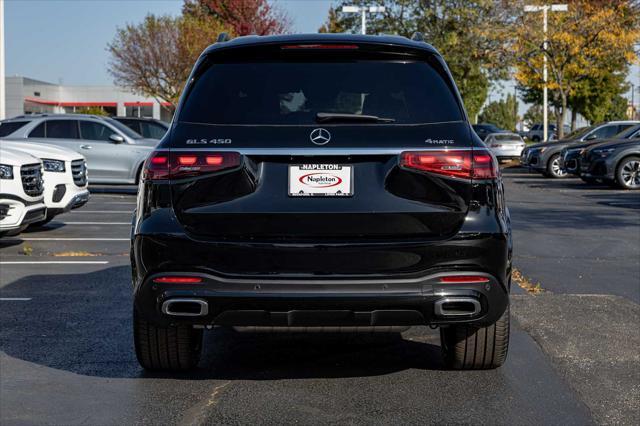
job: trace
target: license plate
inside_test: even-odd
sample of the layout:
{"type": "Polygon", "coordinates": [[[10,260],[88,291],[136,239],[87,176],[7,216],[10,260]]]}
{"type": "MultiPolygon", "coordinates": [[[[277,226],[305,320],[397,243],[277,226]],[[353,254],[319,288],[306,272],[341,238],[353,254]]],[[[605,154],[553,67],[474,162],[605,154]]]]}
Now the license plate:
{"type": "Polygon", "coordinates": [[[353,165],[327,164],[298,164],[289,166],[289,196],[315,196],[324,197],[353,196],[353,165]]]}

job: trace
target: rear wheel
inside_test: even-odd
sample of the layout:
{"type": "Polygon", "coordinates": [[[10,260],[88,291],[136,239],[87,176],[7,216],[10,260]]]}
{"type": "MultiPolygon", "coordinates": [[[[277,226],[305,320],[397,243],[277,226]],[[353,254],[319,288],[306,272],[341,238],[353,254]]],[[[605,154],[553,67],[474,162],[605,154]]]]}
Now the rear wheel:
{"type": "Polygon", "coordinates": [[[198,363],[201,351],[203,331],[194,329],[187,325],[179,325],[164,327],[157,326],[141,318],[134,308],[134,339],[136,354],[139,362],[142,367],[148,370],[183,371],[194,368],[198,363]]]}
{"type": "Polygon", "coordinates": [[[616,172],[616,181],[619,187],[626,189],[640,189],[640,157],[633,156],[623,159],[618,166],[616,172]]]}
{"type": "Polygon", "coordinates": [[[510,319],[509,306],[501,316],[493,325],[485,327],[478,327],[462,324],[441,328],[441,348],[446,367],[452,369],[493,369],[501,366],[506,360],[508,351],[510,328],[510,319]]]}
{"type": "Polygon", "coordinates": [[[554,154],[549,160],[547,164],[547,176],[553,178],[561,178],[566,177],[568,173],[561,167],[561,161],[560,154],[554,154]]]}

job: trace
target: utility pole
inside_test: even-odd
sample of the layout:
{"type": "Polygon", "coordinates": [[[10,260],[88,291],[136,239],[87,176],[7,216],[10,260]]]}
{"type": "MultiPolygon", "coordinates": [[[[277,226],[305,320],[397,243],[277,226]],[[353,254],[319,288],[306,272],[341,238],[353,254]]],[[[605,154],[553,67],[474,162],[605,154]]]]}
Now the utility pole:
{"type": "MultiPolygon", "coordinates": [[[[546,5],[542,6],[536,5],[527,5],[523,8],[525,12],[536,12],[543,11],[543,34],[544,32],[543,47],[544,52],[543,61],[543,141],[547,141],[548,137],[548,91],[547,84],[548,80],[547,65],[547,54],[546,54],[548,42],[547,38],[548,16],[548,11],[566,12],[569,7],[565,4],[556,4],[552,5],[546,5]]],[[[564,122],[559,125],[563,126],[564,122]]]]}
{"type": "Polygon", "coordinates": [[[366,34],[366,16],[367,12],[372,13],[383,13],[387,9],[383,6],[345,6],[341,9],[343,13],[361,13],[361,34],[366,34]]]}
{"type": "Polygon", "coordinates": [[[6,118],[6,98],[5,75],[5,45],[4,34],[5,30],[4,19],[4,0],[0,0],[0,120],[1,120],[6,118]]]}

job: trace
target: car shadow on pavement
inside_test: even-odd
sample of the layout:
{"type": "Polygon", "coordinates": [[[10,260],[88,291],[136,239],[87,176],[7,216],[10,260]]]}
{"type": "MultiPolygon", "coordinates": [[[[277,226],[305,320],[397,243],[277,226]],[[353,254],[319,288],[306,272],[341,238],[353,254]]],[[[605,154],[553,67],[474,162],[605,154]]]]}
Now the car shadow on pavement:
{"type": "Polygon", "coordinates": [[[89,190],[91,194],[115,194],[132,195],[136,195],[138,190],[138,185],[100,185],[98,186],[90,185],[89,190]]]}
{"type": "Polygon", "coordinates": [[[205,349],[198,369],[187,374],[151,374],[142,370],[135,359],[131,326],[131,299],[130,270],[129,266],[115,266],[95,272],[59,275],[31,275],[6,285],[0,291],[3,298],[32,298],[28,301],[13,302],[3,301],[0,313],[0,347],[8,356],[51,368],[83,375],[111,378],[167,377],[181,379],[245,379],[262,380],[288,378],[305,378],[373,376],[409,369],[442,369],[437,335],[424,327],[415,327],[403,334],[356,335],[284,334],[239,333],[232,329],[216,328],[205,333],[205,349]]]}

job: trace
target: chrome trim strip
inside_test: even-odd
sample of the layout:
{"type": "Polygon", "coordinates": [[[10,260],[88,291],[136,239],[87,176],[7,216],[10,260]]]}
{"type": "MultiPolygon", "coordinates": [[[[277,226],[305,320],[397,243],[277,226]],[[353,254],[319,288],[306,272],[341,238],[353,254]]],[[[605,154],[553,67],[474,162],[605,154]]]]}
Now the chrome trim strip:
{"type": "Polygon", "coordinates": [[[481,312],[481,306],[478,300],[473,298],[467,297],[446,297],[436,301],[434,305],[434,314],[441,317],[464,316],[473,316],[481,312]],[[473,304],[474,308],[473,312],[464,312],[448,311],[448,313],[446,309],[443,309],[443,305],[447,303],[468,303],[473,304]]]}
{"type": "Polygon", "coordinates": [[[195,317],[200,316],[206,316],[208,313],[208,304],[206,301],[199,299],[172,298],[163,302],[161,309],[162,313],[167,315],[174,316],[191,316],[195,317]],[[200,313],[193,313],[175,312],[170,309],[170,305],[174,303],[194,303],[200,305],[200,313]]]}
{"type": "MultiPolygon", "coordinates": [[[[156,149],[156,151],[169,152],[167,151],[184,152],[184,151],[191,152],[197,151],[208,152],[236,152],[247,155],[278,155],[301,156],[328,156],[339,155],[343,156],[350,155],[397,155],[403,152],[408,151],[471,151],[474,147],[441,147],[435,148],[409,147],[387,148],[329,148],[317,146],[319,147],[297,148],[265,148],[221,147],[217,148],[213,147],[201,148],[202,147],[184,148],[162,148],[156,149]]],[[[481,147],[477,147],[476,150],[485,150],[481,147]]]]}

